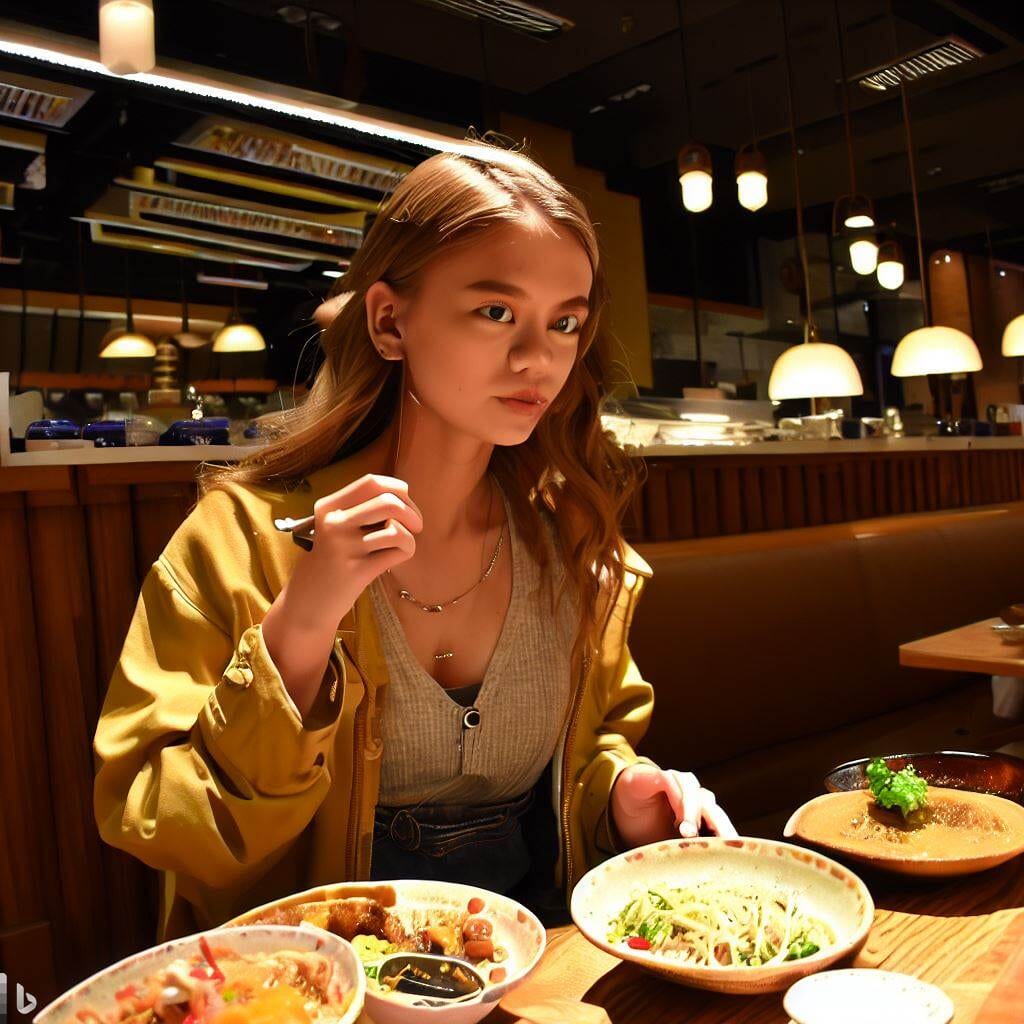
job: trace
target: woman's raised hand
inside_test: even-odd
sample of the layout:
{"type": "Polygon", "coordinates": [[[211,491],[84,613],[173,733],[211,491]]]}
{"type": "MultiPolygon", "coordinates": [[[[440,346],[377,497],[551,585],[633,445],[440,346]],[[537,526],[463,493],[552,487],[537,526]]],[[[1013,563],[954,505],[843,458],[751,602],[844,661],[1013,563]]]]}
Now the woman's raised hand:
{"type": "Polygon", "coordinates": [[[366,586],[386,570],[412,558],[416,548],[415,536],[423,530],[422,514],[410,497],[407,483],[397,478],[373,474],[367,474],[343,488],[316,501],[314,505],[314,547],[307,557],[299,560],[295,573],[303,572],[310,580],[336,590],[340,588],[350,600],[343,610],[343,615],[366,586]]]}
{"type": "Polygon", "coordinates": [[[717,803],[713,793],[701,785],[693,773],[660,768],[647,762],[639,762],[620,772],[612,791],[610,809],[617,832],[625,843],[631,847],[678,836],[686,838],[697,836],[702,824],[715,835],[730,838],[737,837],[737,832],[729,818],[717,803]]]}
{"type": "Polygon", "coordinates": [[[415,535],[423,530],[422,514],[410,497],[407,483],[394,477],[369,474],[314,502],[314,541],[312,551],[298,557],[291,576],[264,617],[261,629],[268,651],[300,712],[305,714],[316,696],[332,647],[338,624],[365,588],[381,573],[411,558],[415,552],[415,535]]]}

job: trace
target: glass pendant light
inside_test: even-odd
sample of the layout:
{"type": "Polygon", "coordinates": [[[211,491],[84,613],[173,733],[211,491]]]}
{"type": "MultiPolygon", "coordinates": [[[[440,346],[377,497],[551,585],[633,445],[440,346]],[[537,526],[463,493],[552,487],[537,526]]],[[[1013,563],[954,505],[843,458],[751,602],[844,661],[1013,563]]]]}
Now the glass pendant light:
{"type": "Polygon", "coordinates": [[[152,0],[99,0],[99,28],[100,60],[107,69],[117,75],[127,75],[152,71],[156,62],[155,53],[154,17],[152,0]]]}
{"type": "Polygon", "coordinates": [[[875,226],[874,205],[869,197],[857,191],[856,171],[849,106],[849,100],[842,27],[838,0],[833,1],[841,79],[841,90],[849,185],[849,193],[837,198],[833,208],[832,231],[834,235],[845,229],[861,232],[850,244],[850,262],[856,272],[865,275],[875,272],[877,261],[877,245],[873,238],[862,233],[875,226]]]}
{"type": "MultiPolygon", "coordinates": [[[[677,155],[677,171],[684,206],[689,212],[696,213],[705,211],[711,206],[713,199],[712,159],[709,150],[701,143],[691,140],[681,147],[677,155]]],[[[687,121],[686,136],[693,136],[693,117],[683,24],[683,2],[679,0],[678,11],[682,77],[687,121]]]]}
{"type": "Polygon", "coordinates": [[[878,283],[883,287],[890,290],[897,290],[901,288],[905,279],[905,267],[902,249],[898,242],[891,239],[886,241],[878,248],[877,263],[877,275],[878,283]]]}
{"type": "Polygon", "coordinates": [[[764,157],[758,148],[750,66],[746,70],[748,101],[753,141],[738,151],[735,162],[738,202],[746,209],[754,212],[764,207],[767,202],[767,165],[764,157]]]}
{"type": "Polygon", "coordinates": [[[867,275],[875,272],[877,265],[879,248],[874,238],[870,236],[863,236],[851,240],[849,247],[849,254],[851,266],[859,275],[867,275]]]}
{"type": "Polygon", "coordinates": [[[689,143],[680,150],[677,157],[677,164],[683,202],[686,209],[691,212],[702,212],[712,206],[713,196],[713,183],[711,157],[706,147],[699,143],[689,143]]]}

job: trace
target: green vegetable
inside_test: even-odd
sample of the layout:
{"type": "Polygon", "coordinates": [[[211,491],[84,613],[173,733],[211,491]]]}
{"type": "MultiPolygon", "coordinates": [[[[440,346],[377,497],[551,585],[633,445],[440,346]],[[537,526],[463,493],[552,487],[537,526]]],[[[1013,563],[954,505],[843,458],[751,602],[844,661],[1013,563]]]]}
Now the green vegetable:
{"type": "Polygon", "coordinates": [[[818,952],[820,947],[804,936],[796,939],[790,944],[786,958],[787,961],[804,958],[818,952]]]}
{"type": "Polygon", "coordinates": [[[871,791],[880,806],[887,809],[898,808],[905,818],[927,803],[927,783],[910,764],[898,772],[892,772],[881,758],[875,758],[869,764],[866,771],[871,791]]]}
{"type": "Polygon", "coordinates": [[[351,944],[361,962],[365,965],[381,960],[385,956],[396,951],[396,946],[384,940],[371,935],[355,935],[352,940],[351,944]]]}

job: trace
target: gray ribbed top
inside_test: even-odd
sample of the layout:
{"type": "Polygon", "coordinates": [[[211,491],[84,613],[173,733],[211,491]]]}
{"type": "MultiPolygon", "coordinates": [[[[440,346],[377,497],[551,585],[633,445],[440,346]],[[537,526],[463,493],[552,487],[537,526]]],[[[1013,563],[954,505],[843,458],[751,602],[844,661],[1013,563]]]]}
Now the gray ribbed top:
{"type": "Polygon", "coordinates": [[[417,662],[379,576],[371,584],[372,604],[391,678],[382,723],[384,745],[379,803],[388,807],[421,804],[486,804],[512,799],[534,786],[552,756],[563,724],[570,695],[570,655],[576,624],[576,602],[568,601],[553,615],[546,583],[557,591],[563,569],[555,545],[551,544],[553,576],[547,578],[520,539],[507,498],[502,490],[508,526],[508,546],[512,559],[512,591],[506,617],[474,706],[480,711],[480,726],[468,731],[461,726],[465,709],[417,662]]]}

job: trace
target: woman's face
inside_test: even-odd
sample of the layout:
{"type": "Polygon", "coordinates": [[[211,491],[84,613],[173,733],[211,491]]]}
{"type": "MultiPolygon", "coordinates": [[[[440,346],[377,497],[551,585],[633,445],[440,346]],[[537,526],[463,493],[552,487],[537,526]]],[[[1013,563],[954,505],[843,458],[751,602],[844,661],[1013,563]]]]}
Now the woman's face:
{"type": "Polygon", "coordinates": [[[456,429],[489,444],[514,445],[527,439],[565,383],[573,367],[581,330],[587,317],[592,271],[584,247],[566,228],[534,216],[491,229],[467,243],[442,252],[425,266],[414,294],[403,299],[384,282],[377,282],[366,294],[371,327],[375,312],[393,303],[394,327],[402,340],[387,339],[389,348],[398,348],[406,359],[411,386],[424,407],[456,429]],[[528,391],[536,392],[542,403],[501,401],[509,396],[528,391]]]}

